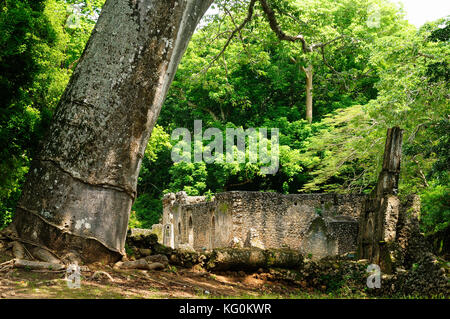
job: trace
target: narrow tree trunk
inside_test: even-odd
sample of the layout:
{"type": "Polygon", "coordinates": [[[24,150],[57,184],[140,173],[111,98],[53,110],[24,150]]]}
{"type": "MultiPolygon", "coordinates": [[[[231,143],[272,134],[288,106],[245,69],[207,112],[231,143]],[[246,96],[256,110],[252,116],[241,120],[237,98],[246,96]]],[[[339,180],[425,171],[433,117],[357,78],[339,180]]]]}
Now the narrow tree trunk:
{"type": "Polygon", "coordinates": [[[310,65],[306,68],[302,67],[302,69],[304,72],[306,76],[306,119],[307,119],[309,123],[312,123],[313,113],[313,94],[312,89],[313,91],[313,69],[312,65],[310,65]]]}
{"type": "Polygon", "coordinates": [[[85,261],[105,260],[114,261],[124,254],[124,246],[130,209],[135,198],[138,174],[146,145],[179,62],[200,19],[213,0],[107,0],[96,26],[55,113],[53,123],[39,155],[33,162],[17,208],[13,224],[20,238],[44,245],[60,253],[71,250],[77,251],[85,261]]]}

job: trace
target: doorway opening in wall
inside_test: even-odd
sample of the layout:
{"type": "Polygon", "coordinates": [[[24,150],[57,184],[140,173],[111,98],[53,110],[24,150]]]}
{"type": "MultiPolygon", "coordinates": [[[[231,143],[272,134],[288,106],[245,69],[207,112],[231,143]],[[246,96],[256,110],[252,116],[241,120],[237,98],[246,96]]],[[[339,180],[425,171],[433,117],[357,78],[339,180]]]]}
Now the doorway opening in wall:
{"type": "Polygon", "coordinates": [[[181,225],[180,221],[178,224],[178,243],[181,244],[182,240],[181,225]]]}
{"type": "Polygon", "coordinates": [[[189,246],[193,248],[194,246],[194,240],[193,225],[192,218],[190,215],[188,223],[188,242],[189,246]]]}
{"type": "Polygon", "coordinates": [[[213,216],[211,222],[211,227],[210,244],[210,249],[212,249],[214,248],[215,240],[215,216],[213,216]]]}

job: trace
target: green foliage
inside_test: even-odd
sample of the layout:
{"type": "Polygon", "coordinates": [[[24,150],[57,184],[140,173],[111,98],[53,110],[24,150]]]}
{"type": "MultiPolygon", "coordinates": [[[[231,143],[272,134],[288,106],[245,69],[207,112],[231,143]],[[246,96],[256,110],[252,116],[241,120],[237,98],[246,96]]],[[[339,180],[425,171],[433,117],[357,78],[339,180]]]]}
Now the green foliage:
{"type": "Polygon", "coordinates": [[[95,22],[83,8],[80,13],[80,24],[75,28],[67,28],[66,23],[70,3],[99,9],[105,0],[68,1],[58,0],[6,0],[1,3],[0,21],[0,99],[2,107],[0,113],[0,228],[8,223],[14,210],[31,160],[40,146],[38,142],[48,129],[52,114],[68,82],[74,66],[79,58],[89,37],[95,22]]]}
{"type": "Polygon", "coordinates": [[[320,282],[324,285],[326,286],[326,292],[328,293],[337,292],[341,291],[339,290],[344,287],[345,283],[344,279],[340,276],[334,276],[330,274],[326,274],[328,275],[322,275],[320,278],[320,282]]]}
{"type": "MultiPolygon", "coordinates": [[[[215,59],[228,39],[229,33],[247,14],[246,4],[242,2],[217,1],[217,5],[227,13],[214,16],[195,34],[180,65],[158,122],[162,126],[168,130],[180,127],[192,128],[194,119],[201,119],[205,126],[214,126],[223,130],[227,127],[275,127],[280,129],[280,168],[276,176],[262,176],[259,172],[261,166],[248,164],[176,165],[165,170],[177,180],[172,180],[170,190],[185,190],[192,194],[201,194],[208,189],[214,192],[226,190],[260,190],[284,192],[335,190],[338,184],[348,176],[365,168],[353,168],[356,159],[350,159],[340,172],[341,178],[328,185],[323,185],[335,172],[330,156],[325,178],[317,170],[317,155],[310,145],[325,145],[320,138],[328,126],[329,136],[337,135],[346,130],[343,123],[335,124],[340,127],[334,131],[329,119],[331,113],[339,109],[341,113],[347,108],[364,103],[376,97],[374,85],[379,77],[370,67],[371,45],[375,39],[393,34],[408,27],[393,5],[385,1],[356,1],[340,0],[338,5],[333,1],[316,1],[273,1],[281,25],[286,33],[296,34],[299,28],[309,43],[327,42],[339,38],[327,46],[325,53],[304,54],[299,45],[278,40],[257,5],[255,17],[230,43],[225,52],[219,59],[215,59]],[[309,125],[305,120],[305,75],[299,68],[310,63],[314,64],[314,125],[309,125]],[[381,28],[371,28],[367,26],[369,7],[374,2],[381,8],[381,28]],[[317,174],[322,181],[313,180],[317,174]]],[[[370,182],[364,181],[343,191],[353,190],[364,191],[370,182]]],[[[342,142],[349,136],[343,135],[342,142]]]]}
{"type": "Polygon", "coordinates": [[[52,51],[51,47],[58,44],[59,40],[58,35],[52,28],[52,24],[45,13],[45,8],[48,1],[3,1],[0,16],[0,27],[2,31],[0,37],[0,98],[2,105],[0,112],[0,206],[3,225],[10,220],[15,200],[20,196],[20,188],[29,163],[29,157],[33,150],[33,142],[39,135],[40,112],[48,106],[35,104],[43,92],[42,88],[47,79],[51,77],[51,68],[45,68],[45,63],[51,64],[57,59],[57,55],[52,51]]]}
{"type": "Polygon", "coordinates": [[[134,204],[132,208],[132,212],[130,218],[129,226],[135,228],[150,228],[154,224],[159,223],[160,218],[162,215],[162,203],[160,199],[151,197],[147,194],[143,194],[138,197],[134,204]]]}
{"type": "MultiPolygon", "coordinates": [[[[443,19],[425,25],[417,30],[403,19],[403,12],[388,0],[271,0],[271,5],[284,32],[293,35],[302,34],[308,43],[328,43],[323,50],[305,53],[299,44],[279,40],[271,29],[258,2],[255,7],[255,16],[231,41],[224,54],[217,58],[232,31],[247,15],[247,1],[216,0],[215,5],[221,9],[218,14],[206,18],[195,34],[181,62],[161,113],[145,152],[138,181],[137,195],[130,218],[130,227],[148,227],[158,222],[162,213],[161,198],[165,192],[185,191],[190,195],[206,195],[210,200],[215,192],[231,190],[261,190],[287,193],[314,192],[369,193],[373,188],[379,172],[387,127],[398,125],[405,129],[400,186],[401,194],[419,193],[422,199],[422,227],[424,231],[433,232],[449,224],[448,194],[449,150],[448,86],[449,82],[449,19],[443,19]],[[280,133],[280,167],[275,175],[262,175],[260,163],[172,163],[171,152],[176,142],[169,139],[174,128],[184,127],[193,132],[193,120],[202,120],[204,129],[215,126],[225,132],[226,128],[278,128],[280,133]],[[314,66],[314,112],[312,125],[305,121],[305,75],[301,67],[314,66]],[[368,24],[374,7],[378,9],[379,25],[368,24]]],[[[0,229],[10,222],[30,163],[40,146],[38,142],[48,129],[52,114],[84,49],[104,0],[4,0],[0,14],[0,150],[0,229]]],[[[203,141],[202,149],[208,148],[209,141],[203,141]]]]}
{"type": "Polygon", "coordinates": [[[313,179],[304,185],[302,191],[316,191],[320,190],[338,192],[356,192],[361,193],[370,191],[376,180],[383,151],[383,145],[385,136],[383,132],[376,129],[377,122],[371,121],[358,104],[349,108],[339,110],[322,120],[323,128],[314,136],[308,139],[307,151],[305,155],[309,160],[308,168],[313,179]]]}
{"type": "Polygon", "coordinates": [[[421,225],[424,232],[435,232],[444,229],[450,225],[450,189],[448,185],[432,185],[421,193],[421,225]]]}
{"type": "MultiPolygon", "coordinates": [[[[257,4],[255,8],[257,15],[232,41],[223,55],[211,64],[228,39],[229,33],[247,14],[245,2],[216,1],[218,8],[226,8],[225,13],[210,17],[194,36],[181,63],[158,122],[168,132],[177,127],[185,127],[193,131],[193,119],[202,119],[204,126],[221,128],[224,132],[226,127],[275,127],[280,129],[280,168],[276,176],[261,176],[259,165],[217,163],[209,164],[171,163],[167,156],[161,156],[147,169],[169,176],[170,182],[154,179],[153,185],[163,185],[167,191],[186,191],[190,196],[227,190],[261,190],[287,193],[312,192],[370,193],[377,180],[383,153],[386,129],[394,125],[401,125],[405,130],[404,154],[400,189],[403,194],[427,192],[421,175],[440,180],[440,185],[446,185],[448,178],[448,129],[440,124],[448,113],[448,102],[445,98],[448,91],[447,45],[443,44],[448,28],[438,28],[442,21],[427,25],[418,31],[402,19],[402,11],[387,1],[312,0],[306,1],[271,1],[283,30],[289,34],[297,34],[300,29],[308,43],[323,43],[341,37],[325,48],[324,52],[302,53],[301,45],[278,41],[257,4]],[[304,74],[299,67],[314,65],[314,122],[311,126],[304,120],[305,114],[304,74]],[[373,4],[379,8],[380,22],[379,27],[370,27],[367,23],[373,4]],[[428,86],[423,86],[424,79],[428,79],[428,86]]],[[[442,203],[442,198],[432,196],[429,203],[442,203]]]]}
{"type": "Polygon", "coordinates": [[[448,74],[435,65],[446,64],[448,59],[448,43],[431,42],[428,40],[442,21],[423,26],[419,32],[407,29],[400,33],[377,39],[375,48],[371,54],[371,66],[377,69],[380,78],[376,85],[379,91],[377,98],[371,100],[365,105],[343,109],[328,118],[321,120],[326,127],[309,140],[311,143],[306,154],[312,159],[310,168],[313,179],[304,186],[304,190],[348,191],[369,192],[373,187],[380,169],[381,157],[383,152],[386,128],[398,125],[405,130],[404,139],[400,190],[403,194],[420,193],[428,187],[431,178],[441,185],[448,185],[449,160],[448,155],[449,140],[448,107],[448,74]]]}
{"type": "Polygon", "coordinates": [[[6,226],[10,223],[12,222],[12,212],[5,209],[1,212],[3,213],[0,215],[1,218],[0,223],[0,229],[4,228],[6,226]]]}
{"type": "Polygon", "coordinates": [[[193,196],[201,195],[206,187],[206,178],[207,174],[206,169],[206,164],[202,162],[196,163],[191,163],[181,162],[179,163],[175,163],[171,168],[169,172],[173,179],[169,186],[169,191],[176,192],[181,190],[185,191],[188,195],[193,196]]]}

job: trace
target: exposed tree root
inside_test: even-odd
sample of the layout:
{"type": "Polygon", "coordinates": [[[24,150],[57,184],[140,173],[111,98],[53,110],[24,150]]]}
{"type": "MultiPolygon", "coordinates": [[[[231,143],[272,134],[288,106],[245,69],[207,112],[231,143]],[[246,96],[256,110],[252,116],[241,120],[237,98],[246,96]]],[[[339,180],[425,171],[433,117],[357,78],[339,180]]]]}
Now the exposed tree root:
{"type": "Polygon", "coordinates": [[[8,245],[1,245],[7,249],[11,249],[14,258],[4,263],[0,264],[0,272],[4,271],[8,271],[13,268],[19,268],[26,269],[38,272],[62,272],[67,268],[56,255],[56,254],[49,249],[41,245],[18,238],[17,233],[12,225],[1,232],[2,238],[10,241],[8,245]],[[26,245],[30,245],[34,248],[28,250],[26,245]]]}
{"type": "Polygon", "coordinates": [[[59,271],[65,269],[65,266],[53,251],[41,245],[19,238],[17,232],[12,223],[0,233],[1,236],[10,242],[7,247],[12,250],[12,255],[16,258],[4,264],[6,264],[0,271],[11,268],[25,268],[33,270],[46,271],[56,270],[59,271]],[[33,247],[30,252],[25,245],[29,245],[33,247]]]}
{"type": "Polygon", "coordinates": [[[105,276],[112,282],[114,282],[115,281],[111,275],[104,271],[96,271],[91,277],[91,279],[94,279],[100,276],[100,275],[104,275],[105,276]]]}
{"type": "Polygon", "coordinates": [[[10,243],[10,245],[12,249],[13,256],[18,259],[25,259],[26,257],[25,249],[23,245],[19,242],[18,241],[14,241],[10,243]]]}
{"type": "Polygon", "coordinates": [[[34,269],[36,270],[31,270],[32,272],[39,273],[62,273],[66,272],[66,269],[56,270],[46,270],[48,269],[42,270],[38,270],[34,269]]]}
{"type": "Polygon", "coordinates": [[[52,263],[40,261],[32,261],[21,259],[14,259],[13,267],[16,268],[20,268],[34,270],[42,270],[59,271],[63,270],[67,267],[65,265],[57,263],[52,263]]]}
{"type": "Polygon", "coordinates": [[[13,224],[11,224],[0,232],[0,236],[4,239],[11,241],[10,245],[12,245],[14,257],[20,259],[27,259],[26,256],[27,254],[29,258],[33,258],[48,262],[55,262],[56,259],[61,260],[56,253],[47,247],[30,241],[29,240],[25,240],[19,237],[17,232],[13,224]],[[29,252],[24,244],[30,245],[36,247],[31,250],[36,252],[37,256],[34,256],[34,253],[29,252]],[[37,247],[40,250],[36,250],[37,247]],[[46,252],[42,252],[45,250],[46,252]]]}
{"type": "Polygon", "coordinates": [[[9,264],[13,263],[13,259],[11,260],[10,260],[0,264],[0,267],[2,267],[9,264]]]}
{"type": "MultiPolygon", "coordinates": [[[[12,225],[11,225],[0,232],[1,240],[0,250],[11,250],[12,255],[14,258],[7,262],[0,264],[0,272],[7,271],[13,268],[18,268],[27,269],[36,272],[63,272],[66,270],[66,266],[72,264],[81,264],[81,257],[77,252],[73,251],[66,252],[60,257],[53,251],[45,246],[22,239],[17,236],[17,233],[12,225]]],[[[80,271],[89,271],[88,266],[80,266],[80,271]]],[[[153,269],[156,267],[154,266],[145,269],[153,269]]]]}
{"type": "Polygon", "coordinates": [[[0,264],[0,272],[7,271],[8,271],[12,268],[13,268],[14,263],[14,259],[13,259],[11,260],[10,260],[6,262],[0,264]]]}
{"type": "Polygon", "coordinates": [[[36,247],[31,250],[32,256],[41,261],[50,263],[59,264],[61,263],[60,259],[55,257],[54,255],[47,250],[43,249],[39,247],[36,247]]]}

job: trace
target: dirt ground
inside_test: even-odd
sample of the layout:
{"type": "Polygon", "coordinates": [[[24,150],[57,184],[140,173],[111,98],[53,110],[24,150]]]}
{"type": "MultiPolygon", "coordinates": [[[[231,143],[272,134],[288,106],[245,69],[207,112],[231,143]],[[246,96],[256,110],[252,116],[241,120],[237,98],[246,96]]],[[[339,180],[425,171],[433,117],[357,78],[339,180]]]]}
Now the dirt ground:
{"type": "MultiPolygon", "coordinates": [[[[161,271],[127,270],[117,270],[107,265],[100,265],[96,264],[81,272],[81,288],[68,288],[65,271],[59,272],[41,272],[32,270],[12,269],[0,272],[0,299],[6,299],[10,298],[21,299],[27,298],[40,299],[54,298],[61,299],[69,298],[96,299],[118,299],[151,298],[161,299],[170,298],[298,298],[306,299],[313,298],[335,298],[340,296],[331,296],[307,287],[301,287],[292,283],[266,280],[264,273],[228,273],[214,274],[198,270],[177,268],[173,266],[161,271]],[[103,271],[109,274],[113,280],[102,274],[93,275],[99,271],[103,271]]],[[[0,256],[0,263],[10,260],[11,256],[0,256]]],[[[362,294],[356,298],[365,298],[362,294]]]]}

